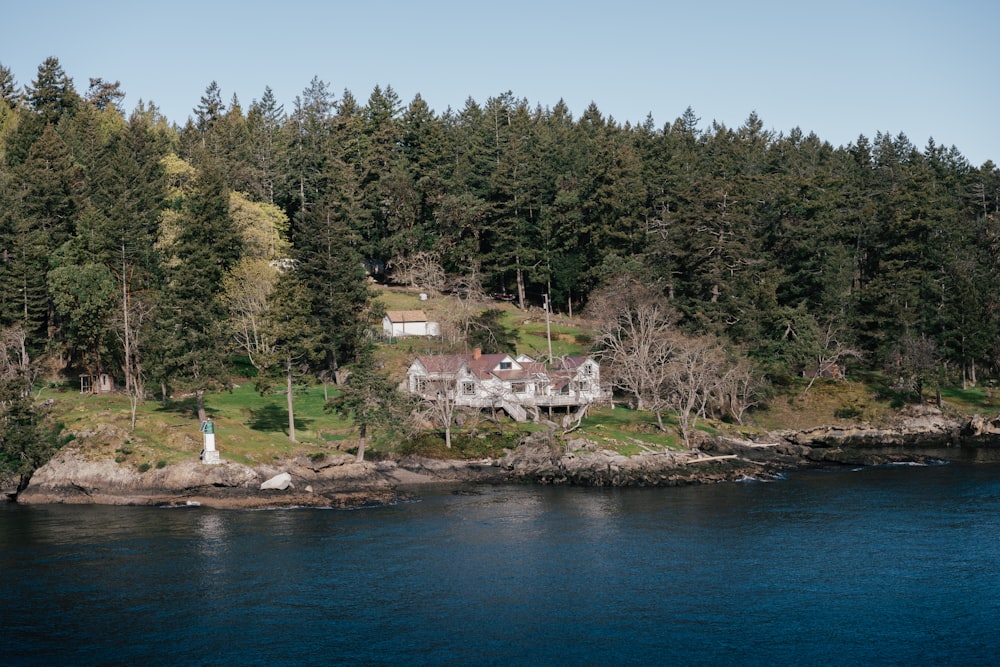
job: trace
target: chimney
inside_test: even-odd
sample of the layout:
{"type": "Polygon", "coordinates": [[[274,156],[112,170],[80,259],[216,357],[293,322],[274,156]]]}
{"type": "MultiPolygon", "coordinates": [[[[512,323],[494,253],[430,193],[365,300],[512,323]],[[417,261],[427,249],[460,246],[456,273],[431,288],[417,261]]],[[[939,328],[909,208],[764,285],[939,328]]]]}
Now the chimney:
{"type": "Polygon", "coordinates": [[[473,349],[473,359],[477,359],[481,358],[482,352],[481,353],[481,348],[477,347],[473,349]]]}

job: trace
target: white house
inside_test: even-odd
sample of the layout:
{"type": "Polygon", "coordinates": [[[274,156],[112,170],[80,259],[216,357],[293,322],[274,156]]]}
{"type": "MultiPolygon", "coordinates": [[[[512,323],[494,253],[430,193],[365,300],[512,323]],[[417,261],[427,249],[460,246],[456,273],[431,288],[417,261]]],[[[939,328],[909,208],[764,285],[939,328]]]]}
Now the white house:
{"type": "Polygon", "coordinates": [[[416,356],[407,371],[406,391],[431,400],[441,399],[454,400],[455,405],[483,409],[502,409],[517,421],[527,420],[529,409],[537,419],[540,409],[564,408],[569,412],[610,398],[610,392],[600,386],[600,366],[594,359],[585,356],[565,357],[549,367],[524,354],[514,357],[507,354],[481,354],[477,348],[470,354],[416,356]]]}
{"type": "Polygon", "coordinates": [[[387,311],[383,321],[383,334],[387,337],[428,336],[437,336],[441,334],[438,322],[429,321],[425,312],[421,310],[404,310],[402,311],[387,311]]]}

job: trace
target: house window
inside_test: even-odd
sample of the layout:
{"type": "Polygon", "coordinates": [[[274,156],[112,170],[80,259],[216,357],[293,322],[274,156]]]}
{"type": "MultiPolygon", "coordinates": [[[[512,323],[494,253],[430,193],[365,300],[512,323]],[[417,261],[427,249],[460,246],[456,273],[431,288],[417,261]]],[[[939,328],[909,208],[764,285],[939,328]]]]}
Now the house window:
{"type": "Polygon", "coordinates": [[[513,393],[526,393],[526,382],[512,382],[511,388],[513,393]]]}
{"type": "Polygon", "coordinates": [[[502,361],[499,365],[499,369],[502,370],[510,370],[512,367],[512,362],[508,361],[502,361]]]}
{"type": "Polygon", "coordinates": [[[587,376],[593,375],[593,371],[594,371],[593,365],[588,363],[588,364],[583,365],[582,369],[584,374],[589,375],[587,376]]]}
{"type": "Polygon", "coordinates": [[[427,378],[417,378],[415,382],[415,386],[416,392],[421,393],[425,393],[427,388],[427,378]]]}
{"type": "Polygon", "coordinates": [[[573,382],[573,391],[590,391],[590,382],[586,380],[581,381],[573,382]]]}
{"type": "Polygon", "coordinates": [[[475,386],[473,382],[461,382],[461,388],[462,394],[466,396],[470,396],[475,394],[475,386]]]}

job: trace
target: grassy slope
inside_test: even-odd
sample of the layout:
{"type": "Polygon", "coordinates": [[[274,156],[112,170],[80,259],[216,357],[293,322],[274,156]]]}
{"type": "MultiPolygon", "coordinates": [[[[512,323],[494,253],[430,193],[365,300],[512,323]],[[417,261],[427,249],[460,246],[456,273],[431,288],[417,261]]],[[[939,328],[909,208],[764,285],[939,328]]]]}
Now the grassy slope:
{"type": "MultiPolygon", "coordinates": [[[[353,449],[357,436],[351,424],[323,410],[324,387],[304,388],[295,398],[297,444],[288,441],[286,400],[283,394],[260,396],[247,381],[230,391],[207,396],[206,407],[216,423],[216,443],[224,458],[252,465],[297,454],[353,449]]],[[[83,396],[70,389],[48,389],[40,398],[55,398],[54,415],[68,430],[79,434],[96,433],[86,441],[96,457],[111,455],[134,466],[169,463],[197,455],[203,446],[192,398],[181,398],[165,406],[152,400],[139,408],[136,431],[130,433],[128,402],[121,396],[83,396]]],[[[880,378],[868,377],[866,382],[818,382],[804,395],[804,384],[790,387],[751,415],[743,431],[800,428],[829,423],[880,422],[892,413],[892,403],[900,398],[881,386],[880,378]]],[[[498,454],[504,446],[511,446],[522,432],[538,428],[535,424],[505,423],[501,429],[483,419],[456,431],[454,450],[444,449],[441,434],[429,433],[410,443],[376,433],[370,446],[374,454],[418,452],[431,455],[476,458],[498,454]]],[[[625,454],[681,447],[674,428],[668,434],[658,430],[654,416],[620,407],[593,409],[576,434],[625,454]]],[[[507,304],[495,304],[506,312],[505,323],[521,332],[518,351],[541,357],[547,353],[545,317],[539,310],[526,314],[507,304]]],[[[554,355],[587,354],[594,331],[583,321],[554,316],[551,325],[554,355]]],[[[420,339],[403,339],[395,343],[380,345],[380,354],[390,375],[401,381],[414,354],[447,351],[443,343],[420,339]]],[[[1000,411],[1000,395],[986,389],[943,392],[948,405],[961,413],[1000,411]]],[[[382,299],[388,309],[437,309],[449,307],[445,296],[421,302],[415,290],[382,290],[382,299]]],[[[706,431],[738,429],[731,425],[708,423],[699,426],[706,431]]]]}

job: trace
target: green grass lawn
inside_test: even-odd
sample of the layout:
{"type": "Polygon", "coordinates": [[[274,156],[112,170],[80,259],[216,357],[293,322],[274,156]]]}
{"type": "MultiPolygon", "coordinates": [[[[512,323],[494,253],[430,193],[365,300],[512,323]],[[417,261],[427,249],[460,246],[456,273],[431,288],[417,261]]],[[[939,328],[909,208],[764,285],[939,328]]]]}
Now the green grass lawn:
{"type": "Polygon", "coordinates": [[[948,404],[965,413],[997,413],[1000,409],[1000,391],[990,385],[985,387],[974,387],[963,389],[959,387],[947,388],[941,388],[942,397],[948,404]]]}
{"type": "MultiPolygon", "coordinates": [[[[285,394],[258,395],[250,381],[228,391],[207,394],[205,398],[206,411],[216,424],[216,444],[224,458],[247,464],[259,463],[304,452],[327,450],[355,437],[352,423],[323,410],[324,394],[322,386],[313,386],[295,392],[295,417],[297,444],[288,439],[288,415],[285,394]]],[[[138,407],[135,431],[129,431],[130,412],[127,398],[119,395],[81,395],[77,391],[53,390],[44,396],[55,399],[54,418],[67,429],[79,432],[101,431],[100,435],[93,438],[95,445],[111,448],[132,462],[174,462],[200,453],[203,439],[197,419],[194,397],[176,398],[165,405],[157,401],[148,401],[138,407]]]]}
{"type": "Polygon", "coordinates": [[[633,455],[645,452],[684,449],[676,429],[676,421],[663,417],[669,432],[661,431],[656,422],[655,416],[652,412],[638,411],[619,406],[614,408],[591,408],[576,434],[625,455],[633,455]]]}
{"type": "Polygon", "coordinates": [[[551,338],[553,358],[567,356],[585,355],[590,352],[594,333],[584,323],[569,323],[561,318],[551,321],[547,332],[543,313],[536,317],[527,318],[507,317],[519,332],[518,352],[527,354],[537,359],[548,355],[549,338],[551,338]]]}

